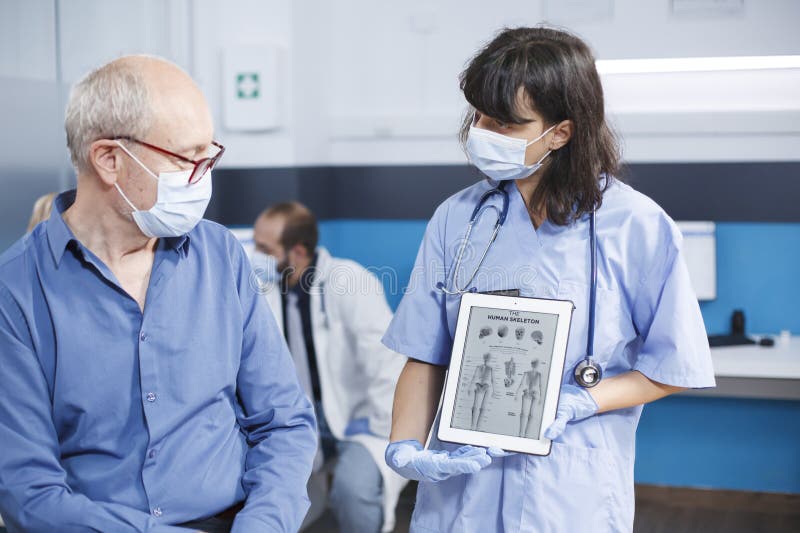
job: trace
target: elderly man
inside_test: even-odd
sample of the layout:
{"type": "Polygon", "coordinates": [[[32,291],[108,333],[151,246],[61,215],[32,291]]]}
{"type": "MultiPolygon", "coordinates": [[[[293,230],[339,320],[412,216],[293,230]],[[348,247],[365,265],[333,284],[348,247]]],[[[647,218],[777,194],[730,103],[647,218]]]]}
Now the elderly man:
{"type": "Polygon", "coordinates": [[[11,531],[106,532],[161,531],[296,531],[308,507],[306,485],[316,448],[314,412],[298,383],[290,355],[268,307],[250,284],[250,266],[245,252],[226,228],[201,220],[211,195],[211,170],[224,149],[212,139],[212,121],[203,94],[184,72],[162,59],[135,56],[119,59],[94,71],[75,86],[68,105],[65,124],[68,144],[78,177],[76,190],[57,196],[51,217],[0,257],[0,509],[11,531]]]}
{"type": "Polygon", "coordinates": [[[274,278],[279,284],[264,286],[265,295],[283,329],[302,384],[314,402],[320,429],[321,447],[316,463],[318,469],[324,460],[336,458],[330,501],[341,530],[348,533],[374,533],[393,530],[395,505],[406,481],[389,468],[383,459],[389,436],[393,392],[406,359],[385,348],[379,341],[392,317],[380,280],[361,265],[349,260],[332,257],[324,247],[318,246],[318,227],[314,215],[302,204],[291,202],[271,206],[258,217],[254,227],[256,273],[264,279],[274,278]]]}

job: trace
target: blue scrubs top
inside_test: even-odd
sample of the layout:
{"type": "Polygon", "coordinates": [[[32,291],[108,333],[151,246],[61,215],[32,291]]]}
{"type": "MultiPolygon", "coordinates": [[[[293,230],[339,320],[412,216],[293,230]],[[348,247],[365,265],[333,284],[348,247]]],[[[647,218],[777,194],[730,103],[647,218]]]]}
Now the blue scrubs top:
{"type": "MultiPolygon", "coordinates": [[[[632,531],[634,510],[633,476],[635,432],[643,406],[602,413],[571,424],[553,444],[550,456],[515,455],[495,460],[478,474],[458,476],[439,483],[420,483],[411,529],[420,532],[553,531],[632,531]]],[[[675,224],[656,203],[612,178],[596,216],[598,267],[597,314],[594,357],[604,366],[604,378],[635,370],[660,383],[689,388],[713,387],[715,383],[705,328],[682,253],[682,237],[675,224]]],[[[521,296],[572,300],[575,305],[563,382],[575,384],[571,369],[585,357],[590,283],[589,215],[563,228],[547,221],[535,230],[515,182],[506,185],[510,198],[508,217],[472,284],[479,292],[519,288],[521,296]]],[[[456,194],[440,205],[427,227],[408,288],[383,341],[386,346],[409,357],[442,366],[449,363],[460,297],[446,295],[435,288],[438,281],[447,282],[472,212],[483,193],[493,186],[484,180],[456,194]]],[[[491,209],[475,227],[464,257],[458,285],[463,285],[475,269],[496,221],[491,209]]],[[[432,449],[456,449],[458,445],[439,442],[433,433],[432,449]]],[[[501,208],[501,195],[493,195],[487,203],[501,208]]]]}

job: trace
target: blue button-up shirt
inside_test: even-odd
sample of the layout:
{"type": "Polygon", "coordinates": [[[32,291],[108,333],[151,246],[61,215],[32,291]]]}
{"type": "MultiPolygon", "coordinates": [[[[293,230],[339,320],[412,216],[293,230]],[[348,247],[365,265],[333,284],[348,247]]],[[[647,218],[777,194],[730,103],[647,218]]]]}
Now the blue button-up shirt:
{"type": "Polygon", "coordinates": [[[143,313],[106,265],[76,239],[60,215],[74,201],[74,191],[57,197],[52,216],[0,256],[0,512],[12,531],[187,531],[169,526],[215,514],[246,499],[234,523],[234,531],[296,531],[308,507],[306,486],[317,444],[313,409],[299,386],[288,349],[263,298],[251,286],[249,261],[241,246],[225,227],[203,220],[188,236],[158,240],[143,313]]]}

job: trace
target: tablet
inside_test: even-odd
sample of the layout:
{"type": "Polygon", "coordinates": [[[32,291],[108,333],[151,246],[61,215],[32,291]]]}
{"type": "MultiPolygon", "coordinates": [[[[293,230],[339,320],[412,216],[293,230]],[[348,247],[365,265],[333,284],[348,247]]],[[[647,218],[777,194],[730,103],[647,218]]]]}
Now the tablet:
{"type": "Polygon", "coordinates": [[[452,354],[445,384],[438,438],[443,441],[488,447],[495,446],[505,450],[538,455],[549,455],[551,442],[541,434],[555,419],[565,361],[573,304],[569,301],[466,293],[461,299],[452,354]]]}

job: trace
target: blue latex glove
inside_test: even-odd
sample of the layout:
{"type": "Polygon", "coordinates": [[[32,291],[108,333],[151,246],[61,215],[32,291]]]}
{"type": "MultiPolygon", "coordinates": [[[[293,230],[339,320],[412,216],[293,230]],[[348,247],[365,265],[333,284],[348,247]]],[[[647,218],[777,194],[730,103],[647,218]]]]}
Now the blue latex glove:
{"type": "Polygon", "coordinates": [[[568,422],[582,420],[597,413],[599,407],[586,388],[566,384],[562,386],[555,420],[545,432],[544,436],[551,440],[558,438],[564,431],[568,422]]]}
{"type": "Polygon", "coordinates": [[[451,452],[443,450],[424,450],[422,445],[416,440],[405,440],[389,443],[385,453],[385,461],[391,468],[404,478],[420,481],[438,482],[459,475],[476,473],[491,463],[491,458],[485,449],[468,445],[451,452]]]}
{"type": "Polygon", "coordinates": [[[501,458],[516,455],[516,452],[509,452],[497,447],[488,447],[487,450],[488,455],[493,458],[501,458]]]}
{"type": "Polygon", "coordinates": [[[370,430],[368,417],[361,417],[363,418],[352,419],[346,428],[344,433],[347,437],[360,434],[365,434],[374,435],[370,430]]]}

